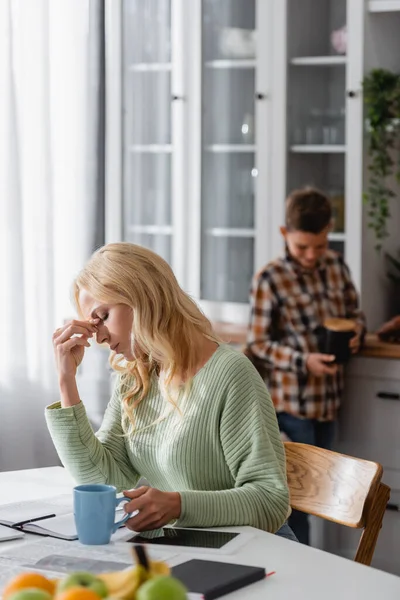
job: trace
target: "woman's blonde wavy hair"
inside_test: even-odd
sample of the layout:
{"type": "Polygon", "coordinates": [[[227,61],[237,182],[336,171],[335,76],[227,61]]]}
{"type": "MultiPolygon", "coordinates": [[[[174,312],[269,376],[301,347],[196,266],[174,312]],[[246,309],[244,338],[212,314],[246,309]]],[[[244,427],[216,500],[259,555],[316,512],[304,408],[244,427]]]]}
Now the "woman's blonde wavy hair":
{"type": "MultiPolygon", "coordinates": [[[[187,374],[194,373],[200,359],[200,352],[197,344],[193,343],[200,333],[210,340],[220,343],[219,339],[214,333],[210,322],[191,298],[180,287],[170,266],[160,256],[146,248],[129,243],[113,243],[102,247],[95,252],[78,275],[73,285],[73,298],[78,311],[82,315],[79,304],[79,291],[84,289],[99,302],[107,304],[124,304],[130,307],[133,313],[132,333],[134,341],[132,350],[135,360],[128,362],[112,354],[110,358],[110,363],[113,369],[123,373],[122,382],[133,376],[133,385],[129,387],[123,397],[125,411],[133,428],[135,427],[135,409],[146,396],[149,389],[151,373],[161,374],[160,385],[164,398],[176,408],[176,400],[179,390],[173,384],[174,375],[185,378],[187,374]]],[[[185,379],[185,389],[190,387],[191,377],[185,379]]]]}

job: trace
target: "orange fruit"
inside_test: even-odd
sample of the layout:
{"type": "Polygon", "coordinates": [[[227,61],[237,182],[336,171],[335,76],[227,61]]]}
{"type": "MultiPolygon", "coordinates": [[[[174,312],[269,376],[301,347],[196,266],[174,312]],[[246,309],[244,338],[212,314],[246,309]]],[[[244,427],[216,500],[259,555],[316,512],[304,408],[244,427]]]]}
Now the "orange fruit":
{"type": "Polygon", "coordinates": [[[99,596],[93,591],[87,588],[78,586],[76,587],[72,587],[57,595],[55,597],[56,600],[99,600],[100,596],[99,596]]]}
{"type": "Polygon", "coordinates": [[[7,584],[4,589],[2,598],[5,600],[15,593],[27,588],[35,588],[44,590],[53,595],[55,590],[55,583],[39,573],[31,572],[26,572],[18,575],[7,584]]]}

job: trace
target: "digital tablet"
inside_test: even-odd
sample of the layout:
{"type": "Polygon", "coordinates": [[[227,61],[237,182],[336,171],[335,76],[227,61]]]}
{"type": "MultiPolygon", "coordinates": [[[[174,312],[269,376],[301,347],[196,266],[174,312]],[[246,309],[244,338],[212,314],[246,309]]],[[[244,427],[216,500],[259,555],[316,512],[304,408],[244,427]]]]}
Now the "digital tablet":
{"type": "Polygon", "coordinates": [[[191,551],[220,551],[225,554],[233,552],[240,546],[247,542],[251,538],[251,534],[226,531],[170,527],[164,527],[155,535],[151,532],[144,534],[137,534],[124,540],[127,542],[137,544],[145,544],[158,545],[164,547],[177,547],[181,550],[187,549],[191,551]]]}

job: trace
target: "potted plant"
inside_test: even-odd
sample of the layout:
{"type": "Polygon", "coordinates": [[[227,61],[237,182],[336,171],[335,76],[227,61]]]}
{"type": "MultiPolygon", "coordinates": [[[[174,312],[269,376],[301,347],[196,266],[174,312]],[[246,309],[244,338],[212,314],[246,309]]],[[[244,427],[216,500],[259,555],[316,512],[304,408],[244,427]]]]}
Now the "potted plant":
{"type": "Polygon", "coordinates": [[[366,108],[368,143],[368,151],[370,162],[368,167],[369,173],[368,188],[364,195],[364,200],[368,208],[368,226],[374,230],[377,250],[381,248],[383,239],[388,236],[387,221],[390,216],[390,201],[395,195],[388,182],[389,178],[394,175],[400,184],[400,76],[384,69],[374,69],[363,80],[364,99],[366,108]]]}

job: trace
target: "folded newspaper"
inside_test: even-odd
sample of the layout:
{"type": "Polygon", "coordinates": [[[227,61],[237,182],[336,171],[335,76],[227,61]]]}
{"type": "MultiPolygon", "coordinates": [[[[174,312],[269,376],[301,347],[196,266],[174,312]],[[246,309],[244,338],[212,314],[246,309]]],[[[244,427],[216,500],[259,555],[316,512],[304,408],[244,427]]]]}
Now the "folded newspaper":
{"type": "MultiPolygon", "coordinates": [[[[121,528],[113,537],[111,543],[103,546],[85,546],[76,541],[69,541],[47,537],[29,538],[25,540],[16,540],[7,544],[7,548],[3,550],[0,545],[0,591],[13,576],[25,571],[39,572],[50,578],[58,578],[75,571],[84,571],[97,574],[128,569],[132,566],[131,544],[125,542],[132,537],[132,532],[121,528]]],[[[170,552],[158,549],[148,548],[148,553],[151,560],[167,561],[176,555],[170,552]]]]}

